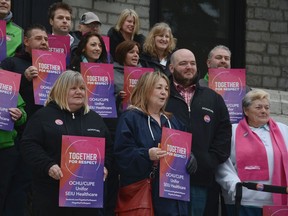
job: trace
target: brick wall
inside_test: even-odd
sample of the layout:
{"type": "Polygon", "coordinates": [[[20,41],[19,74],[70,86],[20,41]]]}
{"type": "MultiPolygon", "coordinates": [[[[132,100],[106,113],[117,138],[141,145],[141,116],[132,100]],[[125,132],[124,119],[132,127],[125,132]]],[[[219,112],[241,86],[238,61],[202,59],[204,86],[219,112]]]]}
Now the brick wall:
{"type": "Polygon", "coordinates": [[[247,0],[247,10],[246,17],[247,15],[246,30],[246,57],[247,79],[248,85],[255,87],[261,87],[271,89],[288,90],[288,0],[247,0]]]}
{"type": "Polygon", "coordinates": [[[118,17],[122,10],[126,8],[133,9],[136,11],[140,18],[140,33],[146,35],[149,29],[149,8],[150,0],[117,0],[113,1],[101,0],[63,0],[63,2],[67,3],[73,7],[73,28],[77,30],[78,26],[80,17],[84,12],[91,11],[95,13],[99,18],[102,23],[102,34],[106,35],[109,29],[116,24],[118,17]]]}

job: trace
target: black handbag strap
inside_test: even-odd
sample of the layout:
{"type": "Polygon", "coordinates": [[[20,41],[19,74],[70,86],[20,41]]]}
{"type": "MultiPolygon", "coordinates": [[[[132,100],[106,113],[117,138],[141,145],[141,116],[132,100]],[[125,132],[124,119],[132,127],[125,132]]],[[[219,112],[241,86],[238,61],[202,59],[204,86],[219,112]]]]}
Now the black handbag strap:
{"type": "Polygon", "coordinates": [[[151,171],[149,175],[149,177],[151,180],[155,178],[155,175],[158,168],[159,161],[154,161],[152,167],[151,171]]]}
{"type": "Polygon", "coordinates": [[[240,212],[240,209],[242,197],[242,183],[240,182],[239,181],[236,185],[235,203],[235,216],[239,216],[240,212]]]}
{"type": "Polygon", "coordinates": [[[254,190],[268,192],[273,193],[288,194],[288,187],[280,186],[271,185],[261,184],[249,182],[242,182],[242,186],[243,186],[251,190],[254,190]]]}
{"type": "Polygon", "coordinates": [[[242,195],[242,186],[252,190],[260,191],[273,193],[288,194],[288,187],[271,185],[262,184],[249,182],[238,182],[236,185],[235,204],[235,215],[238,216],[239,216],[241,203],[242,195]]]}

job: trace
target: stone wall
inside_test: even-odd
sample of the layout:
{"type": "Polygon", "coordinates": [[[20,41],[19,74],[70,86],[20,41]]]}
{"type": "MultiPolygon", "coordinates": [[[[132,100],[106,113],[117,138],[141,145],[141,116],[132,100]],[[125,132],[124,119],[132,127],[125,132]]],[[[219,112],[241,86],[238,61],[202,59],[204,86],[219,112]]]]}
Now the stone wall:
{"type": "Polygon", "coordinates": [[[255,87],[260,87],[269,89],[288,90],[288,0],[247,0],[247,7],[246,38],[246,57],[247,79],[248,85],[255,87]]]}
{"type": "Polygon", "coordinates": [[[123,9],[127,8],[132,9],[136,11],[140,18],[140,33],[146,35],[149,29],[149,9],[150,1],[148,0],[107,0],[63,0],[63,2],[67,3],[73,7],[73,26],[76,30],[78,27],[80,16],[87,11],[91,11],[95,13],[99,18],[102,23],[101,31],[102,29],[102,34],[106,35],[109,29],[116,24],[119,15],[123,9]]]}

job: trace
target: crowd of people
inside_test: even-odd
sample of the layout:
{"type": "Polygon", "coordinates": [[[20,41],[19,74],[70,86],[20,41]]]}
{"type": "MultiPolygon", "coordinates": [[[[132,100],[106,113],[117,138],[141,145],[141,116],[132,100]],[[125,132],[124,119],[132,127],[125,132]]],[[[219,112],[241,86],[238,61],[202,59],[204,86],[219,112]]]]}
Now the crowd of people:
{"type": "MultiPolygon", "coordinates": [[[[208,72],[201,80],[197,67],[197,58],[191,50],[184,48],[178,49],[176,40],[169,25],[163,22],[157,23],[153,26],[146,37],[139,33],[140,18],[134,9],[124,9],[120,14],[116,24],[107,33],[110,49],[107,48],[101,28],[102,23],[97,15],[92,12],[86,12],[81,15],[77,31],[71,32],[72,12],[71,6],[62,2],[53,3],[48,9],[48,18],[52,31],[48,32],[45,27],[39,24],[33,24],[24,30],[12,22],[11,0],[0,1],[0,19],[6,21],[7,43],[7,56],[0,64],[1,69],[21,74],[21,79],[17,107],[10,107],[9,112],[15,128],[11,131],[0,130],[0,169],[2,173],[0,180],[0,216],[7,216],[94,215],[114,216],[119,189],[149,177],[152,167],[156,167],[152,184],[152,200],[154,215],[161,216],[219,216],[234,215],[236,186],[238,182],[247,181],[284,186],[288,184],[287,150],[288,146],[288,126],[274,121],[270,116],[270,98],[267,92],[246,86],[246,94],[242,101],[244,117],[238,124],[231,124],[227,107],[222,96],[208,87],[208,72]],[[104,208],[59,207],[59,181],[64,175],[61,166],[61,148],[63,135],[95,137],[105,138],[104,184],[104,208]],[[167,152],[159,147],[163,127],[189,132],[193,135],[190,157],[185,167],[190,177],[190,201],[164,198],[159,196],[159,161],[167,156],[167,152]],[[58,77],[51,90],[44,106],[36,105],[33,94],[33,81],[38,75],[38,70],[32,63],[32,49],[49,51],[48,34],[69,36],[71,60],[66,70],[58,77]],[[104,118],[89,108],[87,87],[81,73],[81,63],[97,63],[114,64],[114,95],[118,118],[104,118]],[[143,73],[131,94],[129,107],[125,110],[122,102],[128,96],[124,89],[124,67],[134,67],[153,68],[155,72],[143,73]]],[[[243,198],[240,212],[241,216],[261,216],[265,205],[287,205],[287,195],[277,195],[260,192],[253,192],[243,189],[243,198]]],[[[207,56],[207,68],[231,68],[231,52],[227,46],[215,45],[207,56]]]]}

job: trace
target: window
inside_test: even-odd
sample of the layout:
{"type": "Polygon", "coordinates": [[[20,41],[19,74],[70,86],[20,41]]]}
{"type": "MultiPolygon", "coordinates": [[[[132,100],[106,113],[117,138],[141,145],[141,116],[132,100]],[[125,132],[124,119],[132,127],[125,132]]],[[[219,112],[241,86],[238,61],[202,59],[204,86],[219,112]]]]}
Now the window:
{"type": "Polygon", "coordinates": [[[206,62],[208,53],[215,45],[222,44],[228,46],[232,52],[232,67],[244,67],[245,60],[244,56],[245,16],[245,5],[242,1],[220,0],[183,0],[179,1],[171,0],[158,0],[160,1],[150,0],[150,22],[151,26],[158,22],[164,21],[168,23],[172,29],[175,38],[177,38],[177,48],[187,48],[192,50],[195,55],[201,78],[206,74],[207,70],[206,62]]]}

